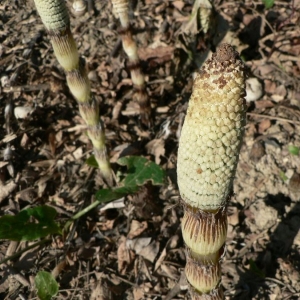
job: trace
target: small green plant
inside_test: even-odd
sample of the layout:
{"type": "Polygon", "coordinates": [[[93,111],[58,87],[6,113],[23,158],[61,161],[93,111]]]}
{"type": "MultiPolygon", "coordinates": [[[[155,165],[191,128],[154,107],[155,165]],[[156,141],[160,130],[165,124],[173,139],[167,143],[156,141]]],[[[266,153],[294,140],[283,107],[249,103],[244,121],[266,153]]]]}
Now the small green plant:
{"type": "MultiPolygon", "coordinates": [[[[128,172],[120,183],[118,187],[107,189],[101,189],[96,194],[96,201],[76,214],[68,220],[64,226],[63,226],[55,221],[56,214],[57,214],[55,209],[49,206],[45,205],[25,209],[16,215],[14,216],[7,215],[0,217],[0,239],[6,239],[16,241],[30,241],[45,237],[50,234],[61,234],[69,229],[70,224],[102,203],[106,203],[128,195],[136,193],[140,187],[149,182],[150,182],[154,185],[162,185],[164,181],[165,173],[161,167],[143,157],[133,156],[128,157],[123,157],[118,160],[117,163],[122,166],[127,166],[128,172]]],[[[88,164],[96,167],[97,165],[96,161],[93,157],[88,160],[88,164]]]]}
{"type": "Polygon", "coordinates": [[[263,4],[264,4],[266,9],[272,8],[274,4],[275,0],[262,0],[263,4]]]}
{"type": "MultiPolygon", "coordinates": [[[[57,234],[65,236],[71,224],[100,204],[112,201],[125,196],[136,193],[140,187],[149,182],[153,185],[162,185],[165,177],[165,172],[161,167],[143,157],[133,156],[120,158],[117,162],[119,165],[127,167],[128,171],[120,182],[118,187],[107,189],[101,189],[96,194],[96,201],[77,213],[64,224],[60,224],[54,220],[57,214],[55,209],[49,206],[45,205],[25,209],[13,216],[7,215],[0,217],[0,239],[6,239],[16,241],[31,241],[43,238],[51,234],[57,234]]],[[[37,293],[41,300],[47,300],[56,295],[58,291],[58,285],[53,276],[49,272],[42,271],[37,274],[35,281],[37,293]]],[[[0,261],[0,265],[5,262],[23,253],[29,249],[50,241],[49,239],[44,239],[34,244],[11,256],[0,261]]],[[[87,162],[90,166],[98,167],[95,157],[90,157],[87,162]]]]}
{"type": "Polygon", "coordinates": [[[293,155],[298,156],[299,154],[299,147],[293,145],[289,145],[288,148],[289,153],[293,155]]]}
{"type": "Polygon", "coordinates": [[[250,259],[249,263],[250,267],[250,270],[257,276],[263,279],[264,278],[266,277],[265,273],[259,268],[253,259],[250,259]]]}
{"type": "Polygon", "coordinates": [[[59,288],[58,284],[55,279],[53,275],[48,272],[44,271],[39,271],[35,278],[35,285],[37,290],[37,294],[40,299],[43,300],[49,300],[53,297],[57,295],[59,288]]]}
{"type": "Polygon", "coordinates": [[[9,215],[2,216],[0,219],[0,239],[7,239],[15,241],[29,241],[44,237],[50,234],[60,234],[61,230],[59,224],[54,221],[55,217],[57,213],[55,209],[51,207],[43,205],[37,207],[24,209],[16,215],[13,216],[9,215]]]}
{"type": "Polygon", "coordinates": [[[288,178],[285,173],[281,170],[280,171],[279,175],[282,180],[282,181],[286,182],[288,179],[288,178]]]}

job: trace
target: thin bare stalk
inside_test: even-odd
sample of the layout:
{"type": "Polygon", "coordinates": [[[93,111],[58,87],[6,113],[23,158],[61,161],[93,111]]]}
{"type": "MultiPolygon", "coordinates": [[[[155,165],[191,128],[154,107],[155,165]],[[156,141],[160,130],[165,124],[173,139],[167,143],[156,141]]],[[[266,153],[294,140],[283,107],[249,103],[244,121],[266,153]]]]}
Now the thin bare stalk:
{"type": "Polygon", "coordinates": [[[193,300],[215,300],[224,299],[221,283],[221,262],[223,257],[227,232],[227,213],[226,208],[230,197],[245,125],[245,87],[244,66],[237,53],[229,44],[222,44],[217,51],[203,66],[195,78],[192,94],[190,100],[179,143],[177,171],[179,188],[185,212],[182,222],[182,233],[187,249],[187,261],[185,271],[187,279],[190,285],[190,292],[193,300]]]}
{"type": "Polygon", "coordinates": [[[133,38],[130,26],[128,10],[128,0],[112,0],[113,8],[119,19],[121,24],[119,32],[121,36],[123,48],[125,52],[128,57],[129,63],[128,65],[130,70],[132,82],[136,91],[135,97],[140,107],[140,112],[141,122],[148,127],[150,127],[152,123],[151,118],[151,107],[150,102],[146,88],[144,75],[141,70],[140,63],[137,50],[138,49],[136,43],[133,38]]]}
{"type": "Polygon", "coordinates": [[[204,34],[205,35],[210,31],[214,29],[213,20],[213,12],[214,10],[213,5],[211,0],[195,0],[193,6],[189,21],[184,27],[184,31],[186,32],[190,32],[195,35],[196,34],[201,30],[204,34]]]}
{"type": "Polygon", "coordinates": [[[106,149],[104,129],[100,116],[99,105],[91,93],[90,83],[84,66],[78,53],[77,46],[70,29],[70,24],[69,15],[64,0],[35,0],[35,4],[43,22],[48,31],[55,54],[58,61],[65,71],[68,85],[70,90],[77,102],[81,116],[88,126],[87,133],[93,145],[95,158],[99,166],[102,175],[108,185],[112,186],[113,182],[112,172],[106,149]]]}

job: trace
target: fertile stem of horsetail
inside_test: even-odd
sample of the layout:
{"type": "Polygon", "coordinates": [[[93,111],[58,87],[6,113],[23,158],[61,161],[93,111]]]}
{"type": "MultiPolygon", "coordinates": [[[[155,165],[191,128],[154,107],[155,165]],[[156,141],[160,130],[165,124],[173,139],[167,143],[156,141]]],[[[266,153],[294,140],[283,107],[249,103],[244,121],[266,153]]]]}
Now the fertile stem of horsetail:
{"type": "Polygon", "coordinates": [[[80,114],[88,126],[87,133],[93,145],[95,158],[99,166],[101,172],[106,182],[111,186],[113,182],[112,173],[106,149],[104,129],[99,113],[99,105],[93,97],[91,93],[90,83],[85,69],[79,56],[76,43],[70,30],[70,24],[69,15],[64,0],[35,0],[35,4],[43,22],[48,31],[54,51],[58,61],[65,71],[68,85],[71,92],[78,103],[80,114]]]}
{"type": "Polygon", "coordinates": [[[205,34],[207,33],[211,26],[213,14],[213,8],[212,4],[210,0],[196,0],[195,3],[198,2],[199,7],[200,11],[199,10],[199,15],[201,27],[202,29],[205,34]]]}
{"type": "Polygon", "coordinates": [[[213,8],[212,1],[210,0],[195,0],[194,4],[192,9],[191,16],[195,16],[196,14],[198,16],[201,29],[204,33],[205,34],[207,33],[209,29],[211,29],[213,13],[213,8]]]}
{"type": "Polygon", "coordinates": [[[128,57],[129,62],[128,66],[131,73],[131,77],[133,85],[136,90],[135,96],[138,103],[140,107],[140,112],[141,122],[145,125],[149,127],[151,126],[151,108],[149,98],[146,90],[145,79],[140,67],[140,62],[137,51],[137,46],[132,36],[129,19],[128,8],[128,0],[112,0],[113,8],[119,19],[121,25],[119,30],[122,40],[123,49],[128,57]]]}
{"type": "Polygon", "coordinates": [[[226,207],[231,194],[245,123],[245,85],[244,66],[237,53],[230,45],[223,43],[197,74],[194,81],[193,90],[181,134],[179,145],[177,170],[178,174],[178,184],[185,212],[182,222],[182,231],[187,250],[187,261],[185,272],[190,288],[192,299],[223,299],[223,292],[221,286],[221,269],[220,265],[224,251],[227,232],[227,220],[226,207]]]}

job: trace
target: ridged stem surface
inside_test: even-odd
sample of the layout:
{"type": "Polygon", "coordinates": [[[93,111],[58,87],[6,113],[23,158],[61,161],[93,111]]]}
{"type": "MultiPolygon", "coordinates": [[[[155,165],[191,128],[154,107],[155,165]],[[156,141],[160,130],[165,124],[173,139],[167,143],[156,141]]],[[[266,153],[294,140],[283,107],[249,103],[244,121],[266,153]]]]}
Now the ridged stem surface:
{"type": "Polygon", "coordinates": [[[192,15],[195,14],[197,14],[199,9],[199,19],[201,27],[201,29],[204,33],[205,34],[209,31],[211,24],[212,12],[213,6],[210,0],[195,0],[192,11],[192,15]]]}
{"type": "Polygon", "coordinates": [[[141,70],[140,63],[137,50],[138,50],[137,45],[132,36],[129,19],[128,10],[128,0],[112,0],[114,10],[120,21],[121,26],[119,30],[122,40],[122,44],[124,51],[128,57],[129,62],[128,66],[130,70],[132,82],[134,87],[136,90],[135,96],[136,100],[139,104],[140,108],[140,112],[141,122],[148,127],[150,127],[152,122],[151,119],[151,110],[150,101],[146,89],[145,80],[144,75],[141,70]]]}
{"type": "Polygon", "coordinates": [[[99,103],[92,97],[90,83],[85,68],[82,64],[77,48],[76,43],[70,30],[70,22],[68,12],[64,0],[35,0],[35,4],[43,22],[48,31],[55,54],[58,61],[65,71],[68,85],[71,92],[78,103],[81,116],[88,126],[87,133],[93,145],[95,158],[99,166],[101,172],[107,184],[111,186],[113,183],[112,171],[110,165],[106,149],[104,129],[100,118],[99,109],[99,103]]]}
{"type": "Polygon", "coordinates": [[[237,53],[229,44],[222,44],[216,52],[203,66],[196,76],[179,143],[177,171],[179,188],[185,211],[182,223],[183,238],[187,247],[187,262],[185,270],[187,279],[189,283],[192,299],[206,300],[213,299],[223,299],[223,294],[221,286],[221,264],[227,232],[227,221],[226,206],[231,193],[245,124],[245,85],[244,66],[237,53]]]}

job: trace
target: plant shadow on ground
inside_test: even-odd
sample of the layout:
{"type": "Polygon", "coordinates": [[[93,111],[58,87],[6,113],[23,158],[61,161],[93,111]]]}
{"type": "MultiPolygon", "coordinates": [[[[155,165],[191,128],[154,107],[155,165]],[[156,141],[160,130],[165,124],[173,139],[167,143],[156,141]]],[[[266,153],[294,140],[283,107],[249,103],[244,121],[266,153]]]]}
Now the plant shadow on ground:
{"type": "Polygon", "coordinates": [[[286,214],[286,206],[292,205],[292,200],[282,194],[278,194],[274,196],[270,195],[265,200],[266,205],[272,207],[277,210],[280,221],[270,234],[270,239],[260,252],[255,260],[249,262],[250,267],[249,270],[239,270],[240,279],[236,287],[239,292],[234,295],[232,299],[237,300],[244,299],[242,300],[260,299],[265,299],[266,295],[264,291],[273,281],[277,284],[281,285],[282,291],[286,299],[299,299],[299,293],[296,293],[293,287],[295,284],[299,285],[298,280],[298,273],[300,269],[300,254],[296,249],[292,248],[296,236],[300,227],[300,204],[296,203],[290,211],[286,214]],[[294,280],[290,286],[289,282],[284,280],[286,274],[290,274],[295,273],[294,280]]]}

